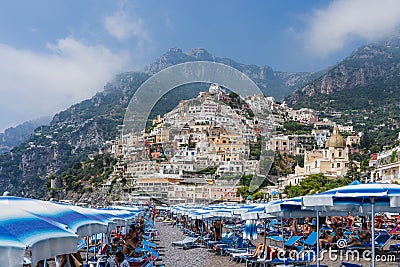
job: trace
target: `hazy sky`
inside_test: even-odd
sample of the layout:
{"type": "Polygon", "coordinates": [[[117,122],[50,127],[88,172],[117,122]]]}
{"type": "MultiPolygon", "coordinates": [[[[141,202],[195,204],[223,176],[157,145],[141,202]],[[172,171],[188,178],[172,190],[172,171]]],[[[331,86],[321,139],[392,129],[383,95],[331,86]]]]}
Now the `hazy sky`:
{"type": "Polygon", "coordinates": [[[246,64],[269,65],[275,70],[290,71],[316,71],[338,62],[360,45],[391,35],[400,24],[400,0],[342,0],[330,1],[308,0],[269,0],[265,1],[251,0],[142,0],[134,1],[102,0],[2,0],[0,7],[0,131],[7,127],[16,125],[24,121],[46,115],[51,115],[102,90],[104,84],[118,72],[141,69],[171,47],[180,47],[185,51],[195,47],[203,47],[216,56],[227,57],[246,64]]]}

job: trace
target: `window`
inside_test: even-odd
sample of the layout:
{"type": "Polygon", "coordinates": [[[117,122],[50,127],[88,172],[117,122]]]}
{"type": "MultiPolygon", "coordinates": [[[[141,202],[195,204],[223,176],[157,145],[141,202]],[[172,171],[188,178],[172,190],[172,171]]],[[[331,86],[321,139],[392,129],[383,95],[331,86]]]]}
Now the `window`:
{"type": "Polygon", "coordinates": [[[340,168],[340,163],[337,163],[337,167],[340,168]]]}

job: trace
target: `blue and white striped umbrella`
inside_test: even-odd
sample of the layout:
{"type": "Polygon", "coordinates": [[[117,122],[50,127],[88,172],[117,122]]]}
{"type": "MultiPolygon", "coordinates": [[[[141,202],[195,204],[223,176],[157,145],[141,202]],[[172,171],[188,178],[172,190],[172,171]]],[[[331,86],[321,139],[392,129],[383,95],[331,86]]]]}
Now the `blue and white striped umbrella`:
{"type": "Polygon", "coordinates": [[[379,183],[368,183],[366,184],[358,184],[345,186],[319,193],[314,195],[304,196],[302,198],[303,207],[323,211],[348,211],[357,214],[366,214],[371,213],[371,198],[374,202],[374,212],[400,212],[400,185],[379,183]]]}
{"type": "Polygon", "coordinates": [[[290,218],[294,218],[311,217],[316,215],[315,211],[308,209],[302,209],[302,198],[300,197],[295,197],[297,198],[293,198],[284,200],[279,200],[272,202],[265,206],[265,211],[266,213],[276,217],[290,218]]]}
{"type": "Polygon", "coordinates": [[[244,220],[255,219],[262,219],[275,217],[271,215],[266,213],[265,211],[265,207],[269,205],[268,203],[262,203],[264,204],[259,204],[256,206],[246,211],[245,213],[241,214],[241,218],[244,220]]]}
{"type": "Polygon", "coordinates": [[[0,208],[2,211],[0,214],[0,258],[1,266],[22,266],[25,249],[28,248],[32,251],[32,261],[35,267],[39,260],[48,258],[56,255],[76,252],[76,247],[79,237],[55,221],[53,224],[50,220],[44,219],[18,208],[10,208],[8,205],[0,203],[0,208]]]}
{"type": "Polygon", "coordinates": [[[234,216],[232,212],[234,210],[233,208],[225,207],[219,207],[221,208],[216,208],[211,211],[210,214],[213,217],[229,218],[233,218],[234,216]]]}
{"type": "Polygon", "coordinates": [[[71,205],[65,205],[47,201],[44,201],[26,198],[8,196],[6,197],[0,197],[0,203],[5,205],[10,209],[21,209],[26,211],[45,220],[49,220],[53,223],[57,222],[68,227],[72,232],[77,234],[80,236],[86,236],[99,233],[106,232],[107,230],[108,223],[97,218],[91,218],[81,213],[74,210],[71,205]]]}
{"type": "Polygon", "coordinates": [[[243,233],[243,238],[246,239],[253,240],[257,239],[257,230],[256,221],[254,220],[246,220],[245,227],[243,233]]]}
{"type": "Polygon", "coordinates": [[[108,207],[109,208],[96,209],[92,209],[94,212],[106,217],[108,216],[109,219],[115,222],[119,225],[127,225],[131,223],[138,216],[139,212],[125,209],[120,209],[108,207]]]}
{"type": "MultiPolygon", "coordinates": [[[[372,218],[376,212],[400,212],[400,185],[379,183],[368,183],[366,184],[354,184],[334,189],[321,193],[303,197],[302,200],[304,208],[309,208],[317,210],[332,212],[333,211],[349,211],[355,214],[371,214],[372,218]]],[[[371,255],[372,253],[372,266],[375,267],[375,242],[372,242],[371,255]]],[[[371,219],[371,231],[374,232],[374,219],[371,219]]]]}

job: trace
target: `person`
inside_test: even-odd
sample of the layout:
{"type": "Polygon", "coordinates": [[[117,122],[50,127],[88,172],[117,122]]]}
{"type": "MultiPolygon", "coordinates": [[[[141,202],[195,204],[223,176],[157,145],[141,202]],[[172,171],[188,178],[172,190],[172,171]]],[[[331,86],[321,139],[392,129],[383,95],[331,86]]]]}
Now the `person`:
{"type": "Polygon", "coordinates": [[[214,225],[215,239],[216,241],[220,241],[222,238],[222,222],[219,220],[217,220],[214,225]]]}
{"type": "Polygon", "coordinates": [[[366,222],[365,221],[362,225],[362,233],[359,234],[350,239],[347,245],[348,246],[359,246],[363,244],[361,243],[367,243],[371,242],[371,237],[372,235],[370,230],[369,230],[366,222]]]}
{"type": "Polygon", "coordinates": [[[128,262],[125,258],[124,254],[120,251],[117,251],[114,257],[110,257],[106,265],[106,267],[130,267],[129,263],[128,262]]]}
{"type": "Polygon", "coordinates": [[[311,225],[308,223],[307,223],[303,225],[303,235],[305,236],[309,236],[312,231],[311,225]]]}
{"type": "Polygon", "coordinates": [[[252,256],[253,259],[261,258],[262,255],[264,251],[264,244],[262,243],[258,243],[260,244],[257,244],[256,248],[252,256]]]}
{"type": "Polygon", "coordinates": [[[290,229],[292,237],[293,236],[297,236],[299,235],[299,231],[297,221],[297,219],[293,219],[292,222],[290,229]]]}
{"type": "Polygon", "coordinates": [[[59,255],[55,257],[55,261],[56,267],[72,267],[69,261],[69,259],[68,254],[62,254],[64,255],[59,255]]]}

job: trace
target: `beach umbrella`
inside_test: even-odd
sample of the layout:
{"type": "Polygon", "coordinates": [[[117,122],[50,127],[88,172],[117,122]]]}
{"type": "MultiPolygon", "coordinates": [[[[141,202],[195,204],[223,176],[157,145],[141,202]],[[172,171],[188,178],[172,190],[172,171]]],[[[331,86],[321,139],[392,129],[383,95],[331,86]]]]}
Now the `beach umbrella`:
{"type": "Polygon", "coordinates": [[[245,227],[243,233],[243,238],[251,240],[251,239],[253,240],[257,239],[257,232],[256,221],[254,220],[246,220],[245,227]]]}
{"type": "Polygon", "coordinates": [[[400,185],[379,183],[368,183],[366,184],[355,184],[341,187],[317,194],[303,197],[302,198],[303,207],[320,211],[336,212],[341,211],[350,212],[356,214],[371,214],[371,227],[372,235],[371,239],[372,255],[372,266],[375,267],[375,253],[374,230],[375,232],[374,215],[377,212],[400,212],[400,185]]]}
{"type": "Polygon", "coordinates": [[[56,222],[52,223],[51,220],[47,220],[34,215],[22,209],[16,208],[11,208],[7,205],[0,203],[0,207],[2,211],[0,214],[0,261],[2,265],[14,267],[15,266],[22,266],[26,247],[32,252],[32,261],[35,265],[40,260],[55,256],[56,255],[76,252],[76,248],[78,240],[78,236],[70,231],[67,230],[66,227],[56,222]]]}
{"type": "Polygon", "coordinates": [[[96,213],[102,215],[106,217],[120,225],[127,225],[133,222],[134,219],[138,216],[140,212],[134,211],[130,211],[126,209],[122,209],[107,207],[109,208],[95,209],[91,209],[96,213]]]}
{"type": "Polygon", "coordinates": [[[255,219],[263,219],[275,217],[271,215],[266,213],[265,210],[265,206],[269,204],[265,203],[264,204],[260,204],[252,208],[241,214],[241,218],[244,220],[255,219]]]}
{"type": "Polygon", "coordinates": [[[232,210],[234,209],[222,208],[218,208],[220,209],[213,209],[210,213],[211,216],[214,217],[231,218],[235,215],[232,214],[232,210]]]}
{"type": "Polygon", "coordinates": [[[86,236],[99,233],[106,232],[108,223],[98,218],[91,218],[82,213],[78,212],[72,208],[72,205],[66,205],[48,201],[44,201],[26,198],[8,196],[6,197],[0,197],[0,203],[4,204],[10,209],[22,209],[45,220],[50,220],[52,223],[57,222],[68,227],[72,232],[77,234],[80,236],[86,236]]]}

